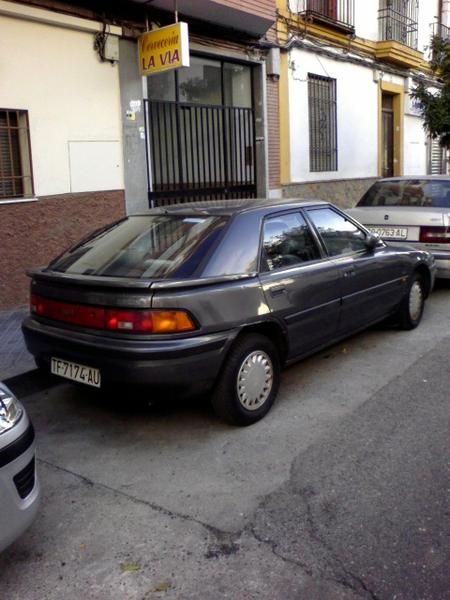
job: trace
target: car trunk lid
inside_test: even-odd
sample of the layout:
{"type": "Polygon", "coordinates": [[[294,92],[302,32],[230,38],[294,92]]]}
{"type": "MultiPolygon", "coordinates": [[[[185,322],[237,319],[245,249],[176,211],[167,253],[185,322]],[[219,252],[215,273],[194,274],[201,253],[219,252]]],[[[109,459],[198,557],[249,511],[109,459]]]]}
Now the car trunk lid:
{"type": "Polygon", "coordinates": [[[437,208],[417,207],[412,210],[410,207],[357,207],[349,211],[350,215],[386,240],[392,239],[406,241],[417,242],[421,241],[421,230],[424,228],[448,228],[450,221],[450,212],[448,208],[437,208]]]}

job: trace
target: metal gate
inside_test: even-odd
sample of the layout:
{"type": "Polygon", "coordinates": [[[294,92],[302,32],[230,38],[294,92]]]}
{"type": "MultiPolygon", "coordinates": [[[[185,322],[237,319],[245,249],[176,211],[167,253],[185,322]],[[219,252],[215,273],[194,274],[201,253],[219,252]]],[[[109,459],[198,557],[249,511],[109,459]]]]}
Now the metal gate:
{"type": "Polygon", "coordinates": [[[145,100],[146,131],[148,136],[147,155],[149,170],[149,201],[151,206],[162,206],[173,203],[230,198],[241,198],[256,197],[255,134],[254,109],[248,108],[161,101],[145,100]]]}

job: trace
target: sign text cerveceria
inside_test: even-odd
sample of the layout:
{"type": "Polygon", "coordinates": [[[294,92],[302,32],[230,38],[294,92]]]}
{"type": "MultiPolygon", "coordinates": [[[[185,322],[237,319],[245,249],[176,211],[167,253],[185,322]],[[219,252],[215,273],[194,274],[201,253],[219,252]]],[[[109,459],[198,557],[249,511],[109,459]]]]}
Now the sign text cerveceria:
{"type": "Polygon", "coordinates": [[[151,31],[144,34],[139,38],[139,64],[141,75],[147,75],[184,66],[189,66],[189,54],[188,29],[186,23],[176,23],[176,24],[151,31]]]}

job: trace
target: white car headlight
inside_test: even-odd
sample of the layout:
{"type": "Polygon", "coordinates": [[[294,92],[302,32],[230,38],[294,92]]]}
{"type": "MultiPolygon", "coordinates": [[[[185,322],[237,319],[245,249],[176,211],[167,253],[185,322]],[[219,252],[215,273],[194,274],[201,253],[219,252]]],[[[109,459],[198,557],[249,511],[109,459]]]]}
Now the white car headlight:
{"type": "Polygon", "coordinates": [[[20,419],[23,413],[23,407],[14,395],[4,384],[0,383],[0,435],[14,426],[20,419]]]}

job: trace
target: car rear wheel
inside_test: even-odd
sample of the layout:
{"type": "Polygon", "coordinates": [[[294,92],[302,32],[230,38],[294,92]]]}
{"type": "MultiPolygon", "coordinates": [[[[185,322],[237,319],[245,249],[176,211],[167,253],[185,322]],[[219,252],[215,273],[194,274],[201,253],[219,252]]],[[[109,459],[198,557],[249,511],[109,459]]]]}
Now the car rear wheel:
{"type": "Polygon", "coordinates": [[[397,315],[398,322],[401,328],[405,330],[410,330],[416,327],[420,322],[423,313],[425,298],[425,291],[423,281],[419,274],[415,273],[411,278],[409,284],[408,291],[403,300],[399,308],[397,315]]]}
{"type": "Polygon", "coordinates": [[[226,422],[235,425],[246,426],[256,422],[265,416],[270,409],[276,397],[278,391],[280,378],[280,363],[278,353],[275,346],[267,337],[256,333],[246,335],[238,340],[230,350],[218,382],[213,393],[212,404],[217,414],[226,422]]]}

